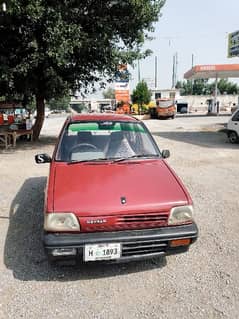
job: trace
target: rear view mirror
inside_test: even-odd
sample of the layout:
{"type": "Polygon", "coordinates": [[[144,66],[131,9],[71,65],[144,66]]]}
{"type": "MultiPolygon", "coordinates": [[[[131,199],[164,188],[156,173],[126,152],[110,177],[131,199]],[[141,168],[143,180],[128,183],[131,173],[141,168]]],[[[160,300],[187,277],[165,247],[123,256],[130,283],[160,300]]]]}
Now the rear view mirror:
{"type": "Polygon", "coordinates": [[[170,157],[170,151],[168,150],[163,150],[162,152],[162,156],[163,158],[167,158],[170,157]]]}
{"type": "Polygon", "coordinates": [[[51,157],[47,154],[43,153],[45,154],[39,154],[35,155],[35,162],[38,164],[46,163],[50,163],[52,161],[51,157]]]}

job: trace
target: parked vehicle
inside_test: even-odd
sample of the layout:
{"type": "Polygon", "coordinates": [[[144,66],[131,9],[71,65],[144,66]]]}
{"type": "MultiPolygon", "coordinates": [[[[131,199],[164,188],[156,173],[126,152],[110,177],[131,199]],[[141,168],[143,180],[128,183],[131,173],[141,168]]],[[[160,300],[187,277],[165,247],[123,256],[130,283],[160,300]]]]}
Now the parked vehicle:
{"type": "Polygon", "coordinates": [[[233,105],[231,108],[231,113],[233,114],[238,108],[239,110],[239,105],[236,105],[234,102],[233,105]]]}
{"type": "Polygon", "coordinates": [[[230,142],[234,144],[239,142],[239,109],[237,109],[232,115],[227,125],[227,134],[230,142]]]}
{"type": "Polygon", "coordinates": [[[157,119],[164,118],[170,118],[174,119],[176,115],[176,104],[174,100],[173,99],[165,98],[160,98],[156,100],[156,106],[149,107],[149,111],[151,118],[159,118],[157,119]]]}
{"type": "Polygon", "coordinates": [[[46,154],[39,154],[35,156],[36,163],[50,163],[50,170],[46,191],[44,217],[44,244],[47,254],[51,260],[75,263],[78,259],[87,262],[100,261],[125,262],[186,252],[192,243],[197,239],[198,233],[197,227],[193,219],[193,205],[191,197],[185,187],[165,160],[170,155],[168,150],[160,151],[150,132],[142,122],[130,116],[113,114],[93,114],[76,115],[68,118],[63,127],[52,157],[46,154]]]}

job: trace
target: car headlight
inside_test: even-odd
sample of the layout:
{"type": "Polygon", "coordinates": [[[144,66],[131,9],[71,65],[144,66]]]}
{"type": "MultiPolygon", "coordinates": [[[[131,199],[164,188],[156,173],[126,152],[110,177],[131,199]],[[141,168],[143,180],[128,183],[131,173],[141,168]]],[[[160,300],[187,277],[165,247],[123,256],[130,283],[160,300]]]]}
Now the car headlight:
{"type": "Polygon", "coordinates": [[[192,218],[193,212],[193,207],[191,206],[178,206],[180,207],[175,207],[171,209],[169,218],[168,223],[168,225],[175,225],[180,224],[189,223],[193,221],[193,216],[192,218]]]}
{"type": "Polygon", "coordinates": [[[72,213],[64,212],[61,213],[47,213],[45,214],[44,223],[44,229],[47,231],[78,231],[80,230],[80,226],[76,216],[72,213]]]}

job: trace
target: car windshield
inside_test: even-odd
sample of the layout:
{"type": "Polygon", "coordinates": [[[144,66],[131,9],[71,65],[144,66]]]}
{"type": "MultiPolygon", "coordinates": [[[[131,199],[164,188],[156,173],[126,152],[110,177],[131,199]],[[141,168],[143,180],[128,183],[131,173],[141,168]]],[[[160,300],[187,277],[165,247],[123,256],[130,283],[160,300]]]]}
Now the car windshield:
{"type": "Polygon", "coordinates": [[[100,160],[108,160],[134,158],[153,157],[160,155],[159,151],[149,132],[142,123],[110,121],[92,121],[88,122],[75,122],[71,123],[67,126],[62,134],[56,154],[56,160],[60,161],[69,162],[100,160]]]}
{"type": "Polygon", "coordinates": [[[162,108],[167,108],[171,106],[173,106],[174,103],[173,100],[158,100],[157,102],[157,106],[158,106],[162,108]]]}

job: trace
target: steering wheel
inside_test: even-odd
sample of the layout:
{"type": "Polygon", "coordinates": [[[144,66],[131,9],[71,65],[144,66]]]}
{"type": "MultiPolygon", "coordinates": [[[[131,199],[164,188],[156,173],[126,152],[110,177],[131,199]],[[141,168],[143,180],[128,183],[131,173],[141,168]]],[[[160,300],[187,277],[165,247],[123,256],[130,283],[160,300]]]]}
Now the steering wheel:
{"type": "Polygon", "coordinates": [[[78,151],[79,152],[97,151],[99,151],[99,150],[95,145],[87,143],[80,143],[76,145],[75,145],[70,149],[69,153],[71,154],[78,151]]]}

